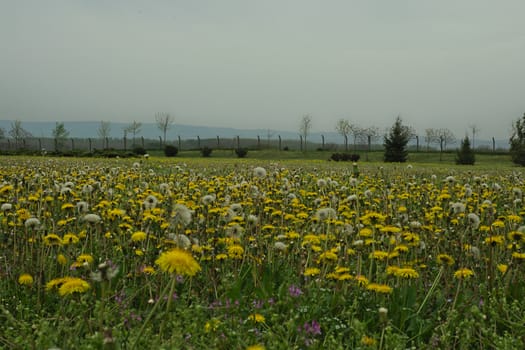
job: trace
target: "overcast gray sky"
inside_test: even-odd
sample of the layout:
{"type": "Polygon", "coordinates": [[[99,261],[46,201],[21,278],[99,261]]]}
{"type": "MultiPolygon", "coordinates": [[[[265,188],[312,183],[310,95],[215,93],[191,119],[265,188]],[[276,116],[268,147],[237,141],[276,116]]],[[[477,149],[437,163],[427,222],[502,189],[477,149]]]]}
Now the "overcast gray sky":
{"type": "Polygon", "coordinates": [[[398,114],[421,134],[425,128],[449,128],[460,138],[475,124],[479,137],[509,138],[512,122],[522,116],[525,109],[525,0],[385,0],[381,1],[321,0],[189,0],[185,1],[91,0],[0,0],[0,120],[68,121],[73,120],[154,121],[155,112],[168,112],[176,117],[176,123],[228,127],[297,130],[303,114],[312,114],[312,131],[333,131],[338,119],[344,118],[363,127],[390,127],[398,114]]]}

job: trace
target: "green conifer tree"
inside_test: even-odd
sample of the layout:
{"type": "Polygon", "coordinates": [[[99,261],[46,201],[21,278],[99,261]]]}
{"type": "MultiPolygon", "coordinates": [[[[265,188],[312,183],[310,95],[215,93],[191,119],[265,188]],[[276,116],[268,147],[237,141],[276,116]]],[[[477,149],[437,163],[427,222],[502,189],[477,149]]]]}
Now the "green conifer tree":
{"type": "Polygon", "coordinates": [[[465,138],[461,141],[461,145],[459,149],[457,151],[456,160],[456,164],[467,165],[473,165],[475,162],[475,155],[471,147],[469,137],[465,135],[465,138]]]}
{"type": "Polygon", "coordinates": [[[385,147],[384,160],[386,162],[406,162],[408,155],[407,145],[412,135],[412,130],[408,126],[404,126],[400,117],[398,116],[394,124],[391,128],[389,134],[384,136],[384,149],[385,147]]]}
{"type": "Polygon", "coordinates": [[[513,128],[513,133],[510,139],[510,152],[512,161],[516,164],[523,166],[525,166],[525,112],[522,118],[515,121],[513,128]]]}

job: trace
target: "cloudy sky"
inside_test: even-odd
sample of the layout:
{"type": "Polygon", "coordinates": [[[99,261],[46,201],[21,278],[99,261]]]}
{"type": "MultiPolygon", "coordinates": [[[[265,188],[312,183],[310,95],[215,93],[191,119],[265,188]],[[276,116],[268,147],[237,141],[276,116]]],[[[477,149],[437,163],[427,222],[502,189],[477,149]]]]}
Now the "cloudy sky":
{"type": "Polygon", "coordinates": [[[375,126],[382,128],[391,126],[397,115],[422,134],[426,128],[449,128],[460,138],[474,125],[480,137],[508,138],[512,122],[522,116],[525,110],[525,0],[382,0],[266,0],[262,1],[240,0],[142,0],[0,0],[0,119],[28,121],[154,121],[155,112],[167,112],[175,116],[176,123],[228,127],[298,131],[301,116],[311,114],[313,131],[333,131],[337,120],[343,118],[362,127],[375,126]]]}

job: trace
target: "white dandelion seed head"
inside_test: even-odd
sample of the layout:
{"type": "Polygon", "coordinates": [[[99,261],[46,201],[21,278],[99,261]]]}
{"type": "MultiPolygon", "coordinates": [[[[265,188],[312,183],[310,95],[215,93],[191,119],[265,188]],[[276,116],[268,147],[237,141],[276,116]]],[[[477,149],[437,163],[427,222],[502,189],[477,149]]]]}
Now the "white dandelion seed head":
{"type": "Polygon", "coordinates": [[[174,208],[174,213],[172,217],[172,223],[175,224],[180,224],[184,226],[186,226],[191,223],[192,219],[192,211],[182,204],[176,204],[174,208]]]}
{"type": "Polygon", "coordinates": [[[351,178],[349,181],[350,186],[355,187],[359,184],[359,182],[357,178],[351,178]]]}
{"type": "Polygon", "coordinates": [[[444,181],[450,184],[452,184],[456,182],[456,178],[455,177],[450,175],[451,176],[447,176],[444,181]]]}
{"type": "Polygon", "coordinates": [[[96,214],[92,213],[91,213],[83,216],[83,221],[87,222],[91,224],[95,224],[101,222],[102,220],[100,216],[96,214]]]}
{"type": "Polygon", "coordinates": [[[232,225],[227,227],[225,231],[227,237],[234,238],[238,239],[241,238],[244,233],[244,228],[242,227],[238,224],[234,224],[232,225]]]}
{"type": "Polygon", "coordinates": [[[85,194],[91,194],[93,191],[93,186],[89,184],[85,184],[82,188],[82,193],[85,194]]]}
{"type": "Polygon", "coordinates": [[[156,208],[158,201],[157,197],[151,194],[144,199],[143,204],[143,205],[146,210],[150,210],[156,208]]]}
{"type": "Polygon", "coordinates": [[[208,195],[204,195],[201,199],[201,202],[205,205],[209,205],[213,203],[216,199],[216,195],[214,194],[206,194],[208,195]]]}
{"type": "Polygon", "coordinates": [[[500,191],[502,189],[501,185],[497,184],[499,183],[494,183],[492,187],[495,191],[500,191]]]}
{"type": "Polygon", "coordinates": [[[187,235],[183,234],[168,233],[168,238],[174,242],[177,247],[184,249],[188,249],[190,248],[192,244],[190,239],[187,235]]]}
{"type": "Polygon", "coordinates": [[[13,207],[11,203],[4,203],[0,206],[0,210],[3,211],[8,211],[12,210],[12,206],[13,207]]]}
{"type": "Polygon", "coordinates": [[[454,214],[459,214],[465,212],[466,207],[464,203],[458,202],[454,202],[456,203],[451,203],[451,208],[454,214]]]}
{"type": "Polygon", "coordinates": [[[274,243],[274,248],[279,251],[283,252],[284,250],[285,252],[288,247],[285,243],[278,241],[274,243]]]}
{"type": "Polygon", "coordinates": [[[267,175],[267,170],[262,167],[255,167],[253,171],[254,176],[260,178],[265,178],[267,175]]]}
{"type": "Polygon", "coordinates": [[[24,225],[26,228],[37,229],[39,228],[41,224],[39,219],[34,217],[32,217],[25,220],[24,225]]]}
{"type": "Polygon", "coordinates": [[[249,214],[247,218],[247,222],[251,223],[252,224],[257,224],[258,222],[258,217],[256,215],[250,214],[249,214]]]}
{"type": "Polygon", "coordinates": [[[469,224],[472,228],[476,229],[479,227],[480,223],[480,219],[478,215],[474,213],[470,213],[468,214],[467,215],[467,219],[469,224]]]}
{"type": "Polygon", "coordinates": [[[357,201],[358,200],[358,196],[355,194],[351,194],[353,195],[349,195],[346,199],[346,201],[351,202],[357,201]]]}
{"type": "Polygon", "coordinates": [[[418,221],[412,221],[409,223],[409,227],[413,229],[417,229],[421,228],[422,224],[418,221]]]}
{"type": "Polygon", "coordinates": [[[319,188],[323,188],[327,186],[328,183],[327,182],[325,179],[318,179],[317,181],[317,185],[319,188]]]}
{"type": "Polygon", "coordinates": [[[84,213],[88,212],[89,208],[89,204],[87,202],[83,201],[80,201],[76,203],[76,207],[79,212],[80,213],[84,213]]]}
{"type": "Polygon", "coordinates": [[[365,197],[369,199],[373,197],[373,192],[370,190],[368,189],[364,191],[364,193],[365,197]]]}
{"type": "Polygon", "coordinates": [[[520,188],[514,187],[512,190],[513,195],[516,197],[522,197],[522,192],[520,188]]]}

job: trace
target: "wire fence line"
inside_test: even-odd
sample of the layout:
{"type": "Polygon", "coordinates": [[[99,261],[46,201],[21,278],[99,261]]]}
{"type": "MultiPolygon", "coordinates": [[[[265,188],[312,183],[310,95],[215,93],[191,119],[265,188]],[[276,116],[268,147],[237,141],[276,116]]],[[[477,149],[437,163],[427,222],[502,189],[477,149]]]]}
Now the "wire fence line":
{"type": "Polygon", "coordinates": [[[381,149],[383,145],[371,144],[350,144],[346,145],[331,142],[325,143],[323,139],[319,142],[305,141],[301,138],[295,139],[281,139],[280,137],[273,139],[232,137],[201,138],[197,137],[184,139],[180,138],[163,141],[162,138],[154,139],[141,137],[131,138],[76,138],[58,139],[47,137],[29,137],[17,139],[9,138],[0,139],[0,151],[9,152],[19,151],[44,152],[58,151],[63,152],[92,152],[98,150],[132,150],[138,147],[148,150],[163,150],[166,144],[175,146],[180,150],[198,150],[206,147],[214,149],[232,149],[245,148],[254,150],[261,149],[290,150],[300,150],[304,151],[311,150],[356,151],[374,150],[381,149]]]}

